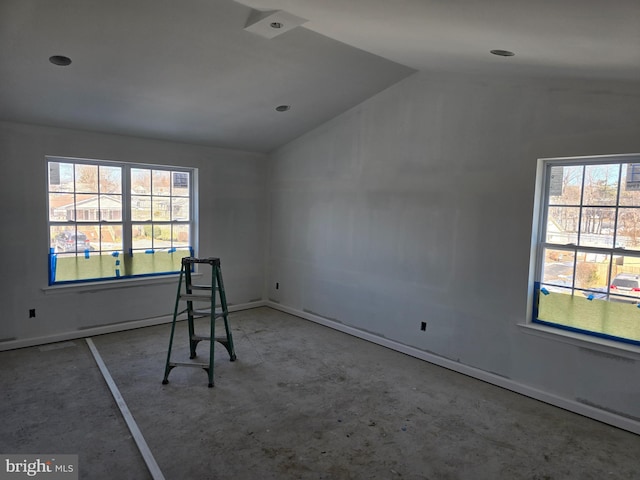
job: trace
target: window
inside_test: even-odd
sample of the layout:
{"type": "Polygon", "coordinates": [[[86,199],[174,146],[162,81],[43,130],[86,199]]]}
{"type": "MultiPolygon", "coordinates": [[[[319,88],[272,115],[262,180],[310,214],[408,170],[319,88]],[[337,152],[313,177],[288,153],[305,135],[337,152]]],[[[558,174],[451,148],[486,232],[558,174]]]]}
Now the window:
{"type": "Polygon", "coordinates": [[[48,157],[49,285],[152,275],[159,275],[180,272],[181,257],[193,255],[192,241],[194,237],[193,192],[193,170],[184,168],[75,159],[48,157]]]}
{"type": "Polygon", "coordinates": [[[640,155],[609,157],[542,160],[542,201],[536,257],[536,277],[533,322],[558,328],[623,342],[640,345],[640,155]]]}

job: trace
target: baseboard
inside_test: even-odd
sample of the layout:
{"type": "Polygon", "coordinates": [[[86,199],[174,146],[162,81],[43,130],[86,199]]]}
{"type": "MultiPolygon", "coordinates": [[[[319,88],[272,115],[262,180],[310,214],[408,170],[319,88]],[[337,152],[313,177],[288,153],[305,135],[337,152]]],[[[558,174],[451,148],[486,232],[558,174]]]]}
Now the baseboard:
{"type": "MultiPolygon", "coordinates": [[[[39,337],[34,337],[12,340],[0,343],[0,351],[10,350],[82,338],[146,327],[172,322],[174,315],[165,315],[145,319],[120,322],[81,329],[39,337]]],[[[266,302],[261,300],[242,304],[228,305],[229,312],[233,312],[266,306],[266,302]]]]}
{"type": "Polygon", "coordinates": [[[334,329],[391,349],[428,362],[486,382],[569,411],[636,434],[640,435],[640,422],[620,415],[603,410],[569,399],[558,396],[470,366],[464,365],[454,361],[360,330],[313,314],[288,307],[268,300],[266,306],[334,329]]]}

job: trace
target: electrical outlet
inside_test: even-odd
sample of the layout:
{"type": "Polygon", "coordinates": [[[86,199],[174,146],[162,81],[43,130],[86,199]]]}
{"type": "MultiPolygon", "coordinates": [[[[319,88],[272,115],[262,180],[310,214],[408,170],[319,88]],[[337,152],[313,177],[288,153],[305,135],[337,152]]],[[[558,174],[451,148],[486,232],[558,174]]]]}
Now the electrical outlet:
{"type": "Polygon", "coordinates": [[[420,330],[422,331],[426,331],[426,326],[427,326],[426,322],[421,322],[421,325],[420,330]]]}
{"type": "Polygon", "coordinates": [[[30,309],[29,312],[29,318],[32,318],[36,317],[36,310],[34,309],[30,309]]]}

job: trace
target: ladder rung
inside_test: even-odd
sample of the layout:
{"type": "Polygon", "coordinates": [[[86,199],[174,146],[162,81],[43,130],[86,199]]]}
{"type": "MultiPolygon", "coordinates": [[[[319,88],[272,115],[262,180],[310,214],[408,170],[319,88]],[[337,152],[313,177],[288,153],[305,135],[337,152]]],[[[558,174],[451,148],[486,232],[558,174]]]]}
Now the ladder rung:
{"type": "MultiPolygon", "coordinates": [[[[211,312],[210,309],[193,309],[192,314],[196,315],[207,316],[211,316],[211,312]]],[[[217,311],[219,312],[215,312],[214,318],[219,318],[223,317],[229,313],[222,311],[217,311]]]]}
{"type": "MultiPolygon", "coordinates": [[[[209,285],[191,285],[191,289],[194,290],[204,290],[211,291],[212,289],[213,288],[209,285]]],[[[216,290],[219,290],[219,288],[216,288],[216,290]]]]}
{"type": "Polygon", "coordinates": [[[180,297],[182,300],[193,301],[206,301],[211,302],[211,295],[186,294],[181,294],[180,297]]]}
{"type": "MultiPolygon", "coordinates": [[[[192,341],[210,341],[211,336],[207,336],[193,335],[191,338],[192,341]]],[[[218,336],[214,338],[215,341],[220,342],[226,342],[227,338],[224,336],[218,336]]]]}
{"type": "Polygon", "coordinates": [[[169,362],[169,366],[172,367],[180,366],[195,367],[201,368],[206,367],[207,369],[210,365],[202,363],[180,362],[169,362]]]}

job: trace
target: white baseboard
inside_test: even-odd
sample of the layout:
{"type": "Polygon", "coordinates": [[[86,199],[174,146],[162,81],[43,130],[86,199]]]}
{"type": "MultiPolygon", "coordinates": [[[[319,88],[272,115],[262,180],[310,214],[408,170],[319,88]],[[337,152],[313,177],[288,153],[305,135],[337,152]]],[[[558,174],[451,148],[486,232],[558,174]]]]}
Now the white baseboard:
{"type": "Polygon", "coordinates": [[[613,426],[640,435],[640,422],[629,418],[584,404],[577,401],[561,397],[470,366],[465,365],[373,334],[312,314],[275,303],[267,300],[266,306],[337,330],[388,348],[483,381],[549,404],[613,426]]]}
{"type": "MultiPolygon", "coordinates": [[[[12,340],[0,343],[0,351],[10,350],[82,338],[134,329],[173,322],[173,314],[162,316],[138,320],[127,321],[87,328],[39,337],[34,337],[12,340]]],[[[261,307],[266,305],[266,301],[258,301],[243,304],[229,305],[229,312],[239,311],[254,308],[261,307]]]]}

